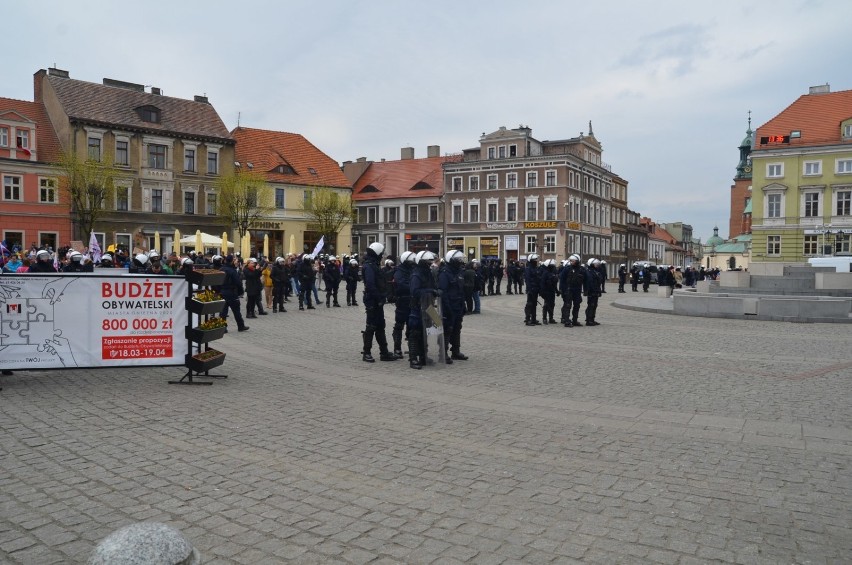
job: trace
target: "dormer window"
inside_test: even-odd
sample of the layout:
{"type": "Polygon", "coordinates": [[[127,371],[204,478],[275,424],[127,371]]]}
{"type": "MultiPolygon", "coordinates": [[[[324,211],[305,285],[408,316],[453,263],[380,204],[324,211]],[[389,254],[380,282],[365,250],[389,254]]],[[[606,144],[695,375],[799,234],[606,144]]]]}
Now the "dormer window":
{"type": "Polygon", "coordinates": [[[154,106],[147,105],[149,106],[143,106],[137,109],[137,111],[143,121],[151,123],[161,123],[161,113],[160,109],[154,106]]]}
{"type": "Polygon", "coordinates": [[[282,164],[275,167],[274,172],[278,174],[292,175],[296,174],[294,170],[290,165],[286,165],[282,164]]]}
{"type": "Polygon", "coordinates": [[[309,173],[313,175],[317,175],[317,172],[315,168],[311,167],[309,167],[308,170],[309,173]]]}

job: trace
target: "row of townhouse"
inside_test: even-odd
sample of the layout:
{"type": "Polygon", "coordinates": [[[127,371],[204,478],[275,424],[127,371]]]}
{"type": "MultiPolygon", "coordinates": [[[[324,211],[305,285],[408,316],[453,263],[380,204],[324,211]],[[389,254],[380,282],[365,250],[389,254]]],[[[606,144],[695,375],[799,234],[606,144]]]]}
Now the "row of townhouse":
{"type": "MultiPolygon", "coordinates": [[[[312,249],[321,236],[304,213],[302,203],[307,194],[318,188],[328,188],[348,197],[352,189],[336,162],[300,135],[238,127],[230,132],[205,95],[188,99],[165,96],[159,88],[110,79],[95,83],[72,79],[67,71],[53,68],[34,73],[34,103],[0,98],[0,177],[3,183],[0,218],[3,239],[11,246],[26,248],[34,245],[57,248],[75,240],[87,241],[89,234],[80,233],[75,211],[60,187],[61,168],[56,165],[62,153],[110,164],[114,172],[114,189],[107,200],[105,212],[94,227],[102,248],[114,244],[127,248],[152,249],[157,235],[163,250],[172,250],[175,230],[187,235],[200,231],[217,235],[227,231],[232,242],[240,231],[220,215],[219,181],[241,168],[262,172],[268,183],[260,197],[271,212],[247,225],[254,249],[260,250],[265,238],[272,254],[283,254],[293,247],[298,251],[312,249]]],[[[349,246],[348,230],[337,236],[349,246]]]]}
{"type": "Polygon", "coordinates": [[[537,141],[527,125],[512,129],[504,127],[480,137],[478,146],[456,154],[441,156],[439,146],[428,146],[427,157],[415,160],[413,147],[402,148],[399,161],[372,162],[362,158],[344,163],[343,171],[353,184],[353,196],[358,214],[354,230],[356,250],[377,240],[385,244],[389,254],[396,257],[402,251],[428,249],[440,254],[455,248],[471,259],[509,261],[521,259],[534,252],[544,258],[564,258],[573,253],[606,260],[612,277],[620,264],[648,258],[648,230],[639,223],[640,215],[627,207],[628,182],[617,175],[602,160],[602,149],[589,124],[589,134],[557,141],[537,141]]]}

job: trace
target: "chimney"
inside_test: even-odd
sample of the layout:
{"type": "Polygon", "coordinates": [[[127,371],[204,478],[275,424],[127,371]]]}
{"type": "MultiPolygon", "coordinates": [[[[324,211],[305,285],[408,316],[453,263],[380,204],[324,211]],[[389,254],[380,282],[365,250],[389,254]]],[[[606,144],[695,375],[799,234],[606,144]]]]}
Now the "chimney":
{"type": "Polygon", "coordinates": [[[55,76],[61,78],[69,78],[69,73],[68,71],[56,68],[48,68],[48,76],[55,76]]]}
{"type": "Polygon", "coordinates": [[[365,157],[359,157],[355,160],[359,163],[363,163],[367,161],[367,158],[365,157]]]}
{"type": "Polygon", "coordinates": [[[436,145],[429,145],[431,146],[427,146],[427,157],[439,157],[440,155],[440,146],[436,145]]]}
{"type": "Polygon", "coordinates": [[[151,94],[160,96],[162,93],[160,88],[151,86],[151,94]]]}
{"type": "Polygon", "coordinates": [[[401,159],[404,160],[409,160],[414,159],[414,148],[412,147],[403,147],[401,150],[401,159]]]}
{"type": "Polygon", "coordinates": [[[194,101],[206,104],[210,104],[207,96],[195,95],[194,97],[194,101]]]}
{"type": "Polygon", "coordinates": [[[34,73],[34,102],[42,102],[42,83],[44,79],[47,75],[47,70],[42,69],[34,73]]]}
{"type": "Polygon", "coordinates": [[[113,87],[125,89],[134,91],[139,92],[145,92],[145,87],[141,84],[134,83],[113,79],[107,78],[103,78],[103,85],[113,87]]]}
{"type": "Polygon", "coordinates": [[[823,94],[830,93],[830,86],[827,82],[825,85],[811,86],[809,89],[809,94],[813,95],[814,94],[823,94]]]}

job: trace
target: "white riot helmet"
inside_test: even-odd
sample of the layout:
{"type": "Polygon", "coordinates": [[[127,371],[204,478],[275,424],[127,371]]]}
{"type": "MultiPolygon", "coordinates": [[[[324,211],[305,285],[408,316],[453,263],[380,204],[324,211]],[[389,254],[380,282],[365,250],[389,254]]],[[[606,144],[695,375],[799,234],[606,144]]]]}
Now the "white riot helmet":
{"type": "Polygon", "coordinates": [[[562,267],[570,265],[569,264],[569,259],[564,259],[561,262],[562,267]]]}
{"type": "Polygon", "coordinates": [[[357,266],[358,265],[358,261],[355,259],[351,259],[349,262],[349,264],[353,266],[357,266]]]}
{"type": "Polygon", "coordinates": [[[400,262],[403,263],[414,263],[416,255],[414,252],[408,251],[406,251],[401,254],[400,258],[400,262]]]}
{"type": "MultiPolygon", "coordinates": [[[[332,255],[328,257],[328,261],[331,262],[337,261],[337,257],[333,255],[332,255]]],[[[283,262],[284,261],[282,257],[281,259],[280,256],[276,261],[279,259],[283,262]]]]}
{"type": "Polygon", "coordinates": [[[589,258],[587,262],[587,266],[592,266],[595,261],[595,259],[593,258],[589,258]]]}
{"type": "Polygon", "coordinates": [[[576,261],[579,265],[580,261],[580,256],[576,254],[572,254],[569,258],[569,261],[576,261]]]}
{"type": "Polygon", "coordinates": [[[533,253],[528,255],[527,260],[530,262],[536,262],[539,260],[539,256],[537,254],[533,253]]]}
{"type": "Polygon", "coordinates": [[[50,253],[46,250],[43,249],[38,251],[36,255],[36,259],[42,261],[46,261],[50,259],[50,253]]]}
{"type": "Polygon", "coordinates": [[[68,256],[69,259],[73,262],[82,262],[83,256],[80,252],[75,251],[71,251],[68,256]]]}
{"type": "Polygon", "coordinates": [[[141,266],[143,266],[147,264],[149,260],[149,258],[146,254],[142,253],[138,253],[134,258],[135,261],[141,266]]]}
{"type": "Polygon", "coordinates": [[[217,262],[221,263],[224,260],[222,256],[217,254],[215,255],[213,255],[211,259],[213,262],[217,262]]]}
{"type": "MultiPolygon", "coordinates": [[[[181,265],[184,266],[191,266],[194,264],[193,260],[189,257],[184,257],[181,261],[181,265]]],[[[216,257],[212,258],[215,262],[216,258],[216,257]]]]}
{"type": "Polygon", "coordinates": [[[420,265],[425,262],[425,263],[430,264],[436,260],[436,255],[432,252],[428,250],[424,250],[417,253],[416,258],[416,264],[420,265]]]}
{"type": "Polygon", "coordinates": [[[160,258],[160,253],[156,250],[150,250],[148,254],[149,259],[154,260],[156,260],[160,258]]]}
{"type": "Polygon", "coordinates": [[[384,264],[386,267],[390,267],[394,266],[394,262],[390,259],[386,259],[384,262],[384,264]]]}
{"type": "Polygon", "coordinates": [[[451,250],[446,253],[444,258],[446,263],[450,263],[454,261],[461,263],[464,263],[465,259],[464,255],[461,251],[457,250],[451,250]]]}
{"type": "Polygon", "coordinates": [[[372,242],[367,248],[372,251],[377,256],[381,256],[384,252],[385,247],[382,243],[376,242],[372,242]]]}
{"type": "Polygon", "coordinates": [[[555,266],[555,260],[552,259],[548,259],[543,262],[543,266],[546,267],[548,267],[555,266]]]}

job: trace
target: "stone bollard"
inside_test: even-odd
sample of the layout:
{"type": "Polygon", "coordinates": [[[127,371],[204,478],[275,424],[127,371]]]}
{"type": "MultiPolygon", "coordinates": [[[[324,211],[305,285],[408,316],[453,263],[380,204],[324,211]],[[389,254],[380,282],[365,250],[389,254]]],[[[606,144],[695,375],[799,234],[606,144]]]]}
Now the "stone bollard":
{"type": "Polygon", "coordinates": [[[201,558],[199,553],[179,530],[165,524],[154,522],[142,522],[123,527],[110,534],[97,545],[88,561],[88,565],[201,565],[201,558]]]}
{"type": "Polygon", "coordinates": [[[658,286],[657,291],[658,297],[664,298],[668,298],[672,296],[672,287],[666,286],[658,286]]]}

